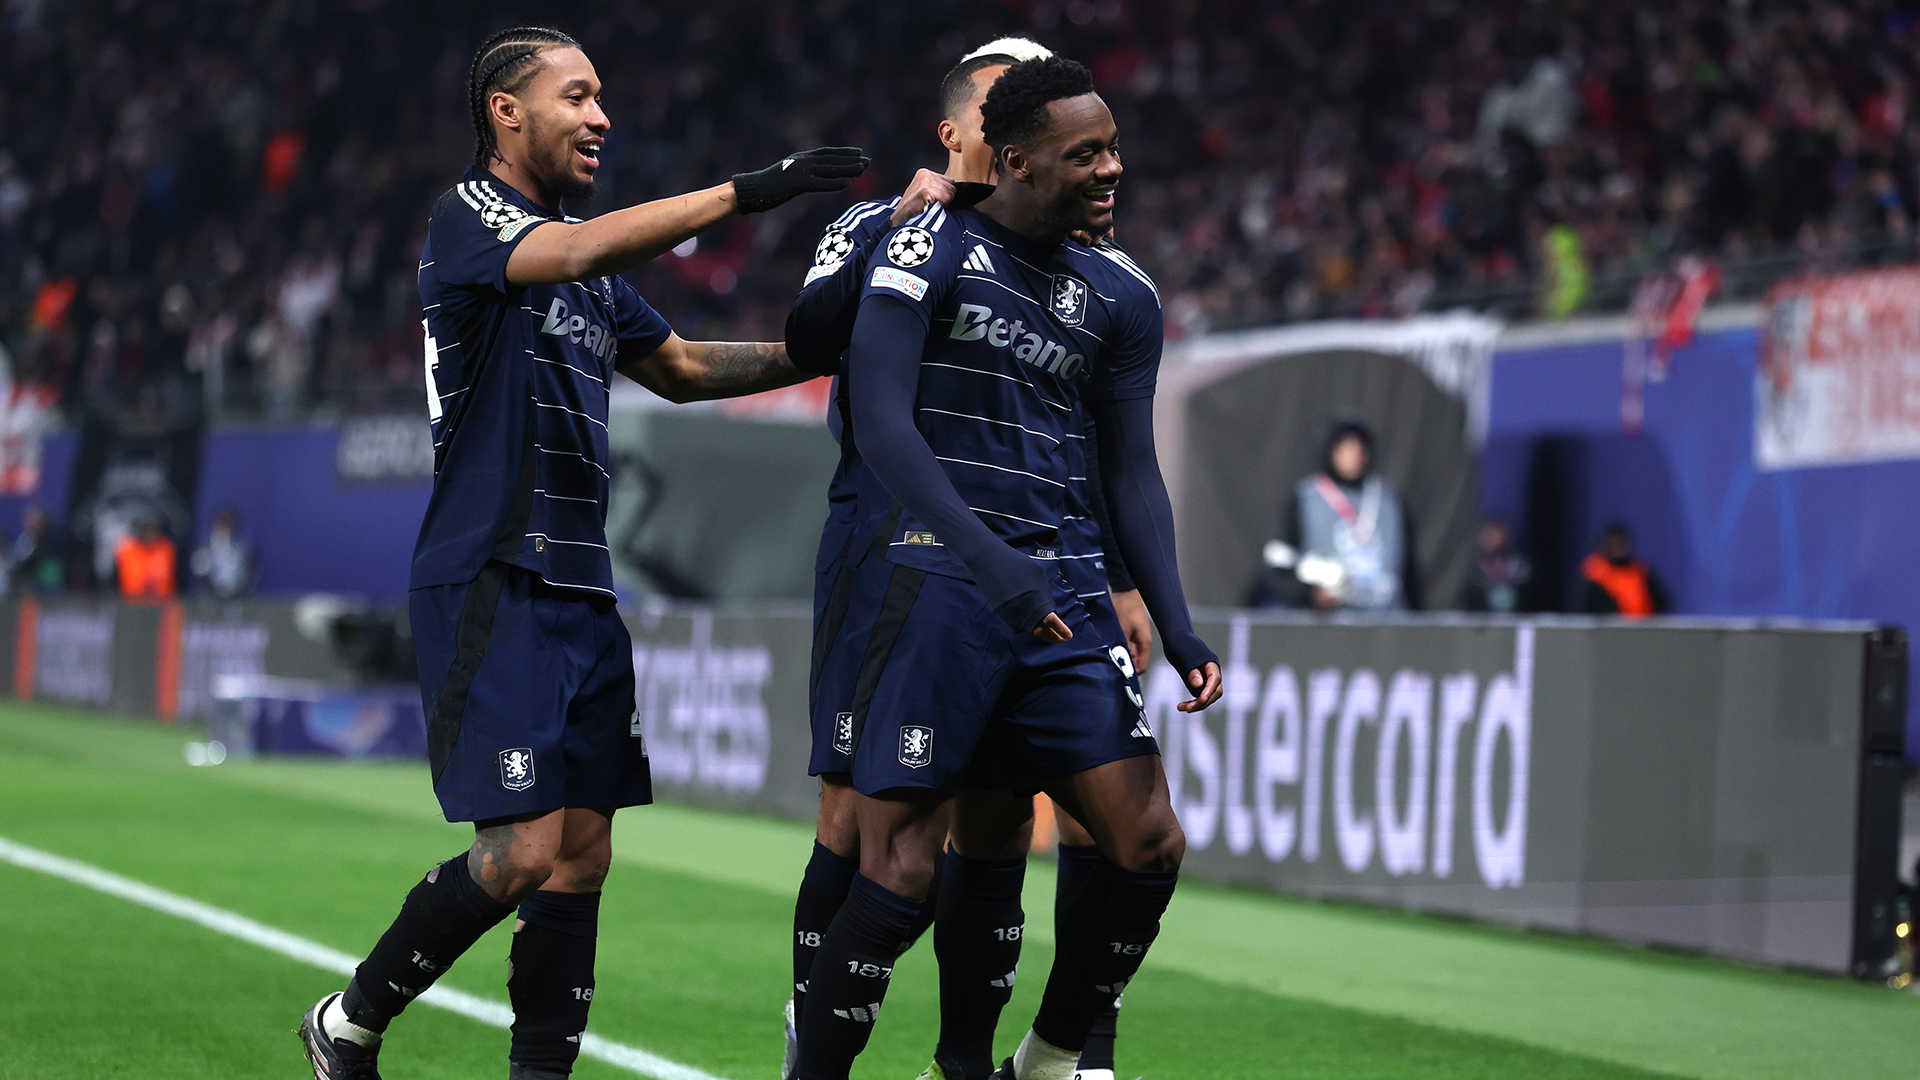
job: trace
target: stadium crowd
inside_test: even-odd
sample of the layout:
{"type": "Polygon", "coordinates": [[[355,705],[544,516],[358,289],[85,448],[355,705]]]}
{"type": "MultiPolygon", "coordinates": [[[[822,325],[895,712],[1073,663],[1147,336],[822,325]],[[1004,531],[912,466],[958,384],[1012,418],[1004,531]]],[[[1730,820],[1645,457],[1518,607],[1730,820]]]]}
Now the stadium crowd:
{"type": "MultiPolygon", "coordinates": [[[[45,386],[65,403],[224,408],[290,418],[319,403],[346,410],[414,405],[421,384],[414,265],[431,199],[455,178],[471,152],[461,66],[476,40],[518,15],[561,20],[598,61],[613,127],[595,210],[712,184],[791,148],[862,144],[877,161],[854,195],[882,195],[940,157],[932,135],[937,77],[966,49],[1002,32],[1026,33],[1089,63],[1120,120],[1127,160],[1118,235],[1159,279],[1175,332],[1328,316],[1382,316],[1462,304],[1544,315],[1625,303],[1634,280],[1688,252],[1740,266],[1786,269],[1907,255],[1915,207],[1920,118],[1909,106],[1920,69],[1920,16],[1882,0],[1675,2],[1456,0],[1004,0],[1000,4],[621,0],[565,12],[430,0],[225,0],[181,6],[112,0],[8,0],[0,15],[0,339],[21,382],[45,386]]],[[[813,200],[730,224],[638,274],[636,283],[687,335],[776,336],[821,225],[837,208],[813,200]]]]}

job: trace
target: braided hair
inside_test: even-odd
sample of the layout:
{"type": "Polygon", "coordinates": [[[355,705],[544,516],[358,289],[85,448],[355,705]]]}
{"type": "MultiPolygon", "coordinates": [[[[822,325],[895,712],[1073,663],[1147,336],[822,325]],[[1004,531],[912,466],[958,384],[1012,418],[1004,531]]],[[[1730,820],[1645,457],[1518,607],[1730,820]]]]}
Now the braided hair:
{"type": "Polygon", "coordinates": [[[495,90],[517,95],[533,73],[533,62],[547,47],[580,48],[579,42],[558,30],[536,27],[517,27],[499,31],[485,40],[475,54],[470,68],[468,90],[471,117],[476,139],[474,165],[484,168],[500,158],[487,100],[495,90]]]}

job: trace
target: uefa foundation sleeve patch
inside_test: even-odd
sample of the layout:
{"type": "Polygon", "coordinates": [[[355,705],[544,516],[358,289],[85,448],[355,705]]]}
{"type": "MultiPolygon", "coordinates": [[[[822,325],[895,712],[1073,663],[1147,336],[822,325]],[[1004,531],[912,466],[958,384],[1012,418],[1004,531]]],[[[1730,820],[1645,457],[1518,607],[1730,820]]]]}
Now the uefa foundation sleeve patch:
{"type": "Polygon", "coordinates": [[[884,266],[875,268],[869,287],[883,287],[893,289],[906,295],[916,301],[923,299],[927,292],[929,284],[925,279],[903,271],[884,266]]]}

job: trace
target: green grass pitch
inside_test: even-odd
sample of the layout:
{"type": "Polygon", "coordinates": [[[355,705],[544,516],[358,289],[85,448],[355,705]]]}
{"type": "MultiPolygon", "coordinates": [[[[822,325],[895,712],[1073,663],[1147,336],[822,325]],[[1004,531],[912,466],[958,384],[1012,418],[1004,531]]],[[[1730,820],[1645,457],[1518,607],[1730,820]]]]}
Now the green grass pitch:
{"type": "MultiPolygon", "coordinates": [[[[1842,981],[1351,907],[1314,904],[1191,883],[1182,886],[1146,968],[1128,992],[1119,1045],[1121,1076],[1162,1080],[1424,1078],[1615,1080],[1655,1077],[1749,1079],[1905,1075],[1920,1044],[1920,998],[1842,981]]],[[[0,716],[0,837],[101,867],[359,955],[385,926],[406,890],[429,865],[464,848],[469,829],[440,821],[422,767],[252,761],[191,769],[182,760],[187,731],[63,710],[5,704],[0,716]]],[[[302,1077],[294,1027],[302,1010],[341,979],[190,923],[26,869],[0,862],[8,918],[0,945],[0,1079],[76,1078],[302,1077]]],[[[809,848],[804,824],[662,806],[627,811],[616,821],[616,860],[604,908],[593,1031],[733,1080],[777,1077],[793,889],[809,848]]],[[[442,1011],[417,1006],[395,1024],[381,1065],[390,1080],[503,1076],[506,1032],[442,1011]]],[[[927,1063],[937,1024],[933,955],[925,942],[901,962],[876,1036],[855,1077],[909,1080],[927,1063]]],[[[1051,862],[1036,861],[1028,878],[1029,935],[1019,988],[997,1040],[1006,1053],[1030,1021],[1051,955],[1051,862]]],[[[504,1001],[505,929],[482,940],[446,978],[448,985],[504,1001]]],[[[633,1075],[585,1060],[575,1074],[587,1080],[633,1075]]]]}

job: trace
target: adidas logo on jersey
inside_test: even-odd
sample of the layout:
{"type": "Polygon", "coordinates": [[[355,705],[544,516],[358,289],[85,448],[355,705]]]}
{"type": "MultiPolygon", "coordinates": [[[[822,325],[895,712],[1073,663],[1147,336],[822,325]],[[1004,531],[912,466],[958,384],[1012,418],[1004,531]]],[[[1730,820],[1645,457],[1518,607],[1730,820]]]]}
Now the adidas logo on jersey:
{"type": "Polygon", "coordinates": [[[995,267],[984,245],[976,245],[963,262],[963,268],[989,274],[995,273],[995,267]]]}

